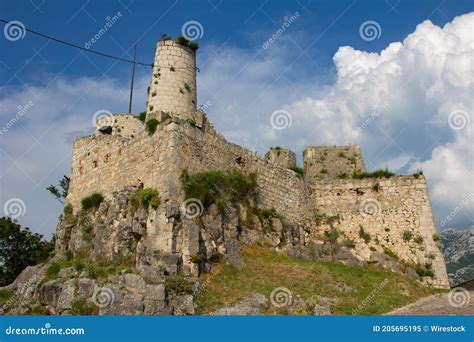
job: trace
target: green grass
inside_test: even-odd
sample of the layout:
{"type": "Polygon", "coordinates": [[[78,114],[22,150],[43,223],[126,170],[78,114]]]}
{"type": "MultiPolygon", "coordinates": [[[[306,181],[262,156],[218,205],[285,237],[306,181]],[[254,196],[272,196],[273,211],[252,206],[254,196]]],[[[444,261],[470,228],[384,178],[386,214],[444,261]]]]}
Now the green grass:
{"type": "Polygon", "coordinates": [[[66,251],[61,255],[50,261],[46,270],[45,276],[42,280],[42,283],[58,278],[58,275],[61,269],[66,268],[74,268],[78,273],[85,271],[88,278],[96,279],[105,278],[111,275],[117,274],[122,270],[128,269],[135,261],[124,258],[114,261],[109,261],[104,259],[94,260],[90,259],[90,258],[86,251],[74,254],[70,251],[66,251]]]}
{"type": "MultiPolygon", "coordinates": [[[[241,270],[222,263],[214,264],[212,274],[199,277],[201,284],[208,280],[208,284],[199,295],[196,301],[198,314],[204,314],[225,306],[233,305],[247,296],[255,292],[263,294],[268,298],[273,290],[278,287],[287,287],[292,293],[293,299],[297,294],[306,299],[317,296],[337,298],[337,303],[331,308],[334,314],[350,315],[374,290],[378,286],[385,284],[381,290],[357,312],[362,315],[376,315],[384,313],[412,302],[422,297],[442,291],[425,287],[403,275],[379,270],[374,266],[358,267],[350,267],[339,263],[319,261],[305,261],[300,259],[292,258],[272,252],[262,247],[251,246],[244,248],[242,255],[246,264],[241,270]],[[358,291],[346,293],[340,293],[332,285],[345,284],[358,291]]],[[[286,312],[281,309],[270,308],[264,313],[269,314],[281,314],[286,312]]]]}
{"type": "Polygon", "coordinates": [[[0,306],[8,302],[13,296],[14,295],[13,290],[7,289],[1,289],[0,292],[0,306]]]}

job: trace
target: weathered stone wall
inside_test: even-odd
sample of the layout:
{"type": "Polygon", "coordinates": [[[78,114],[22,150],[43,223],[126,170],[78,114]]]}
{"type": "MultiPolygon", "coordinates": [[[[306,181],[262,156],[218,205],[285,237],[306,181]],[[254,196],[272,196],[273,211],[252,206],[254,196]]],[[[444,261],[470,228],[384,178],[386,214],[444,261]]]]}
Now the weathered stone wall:
{"type": "Polygon", "coordinates": [[[146,187],[158,188],[166,193],[167,187],[167,178],[170,173],[170,156],[172,149],[171,135],[163,133],[159,129],[152,137],[142,131],[133,139],[126,138],[119,135],[103,135],[78,138],[74,141],[72,157],[71,180],[67,202],[72,204],[75,211],[79,209],[81,199],[95,192],[99,192],[105,195],[121,190],[128,186],[137,186],[142,184],[146,187]]]}
{"type": "Polygon", "coordinates": [[[190,116],[196,110],[196,67],[195,52],[189,48],[170,40],[160,41],[157,45],[154,62],[153,73],[148,95],[147,114],[161,111],[168,112],[172,115],[182,116],[186,115],[190,116]]]}
{"type": "Polygon", "coordinates": [[[284,148],[278,147],[272,147],[265,155],[265,160],[269,161],[272,164],[287,168],[291,166],[296,166],[296,154],[292,151],[284,148]]]}
{"type": "Polygon", "coordinates": [[[333,179],[345,176],[350,178],[355,171],[360,172],[364,172],[366,171],[360,148],[358,145],[351,145],[349,146],[327,146],[307,147],[303,153],[303,160],[305,172],[305,179],[309,182],[313,182],[326,179],[333,179]]]}
{"type": "MultiPolygon", "coordinates": [[[[338,216],[334,223],[335,227],[345,234],[343,238],[352,239],[356,242],[355,253],[363,260],[371,261],[372,252],[376,251],[383,252],[386,247],[395,252],[401,260],[411,264],[425,265],[431,262],[437,278],[432,282],[439,286],[448,286],[448,280],[443,255],[434,238],[436,229],[429,198],[425,178],[421,176],[417,178],[413,176],[396,176],[388,179],[336,180],[320,182],[311,186],[310,197],[313,206],[322,218],[338,216]],[[366,233],[370,234],[370,241],[366,243],[360,235],[361,226],[366,233]],[[408,242],[403,239],[404,231],[410,231],[412,236],[408,242]]],[[[323,224],[320,229],[329,229],[328,225],[323,224]]]]}
{"type": "MultiPolygon", "coordinates": [[[[182,234],[180,223],[175,218],[184,199],[179,178],[182,170],[187,169],[190,174],[207,170],[238,170],[246,174],[257,172],[260,191],[260,208],[273,208],[289,220],[304,227],[306,241],[324,240],[324,231],[329,229],[329,225],[317,225],[318,217],[340,216],[333,224],[345,234],[338,240],[353,239],[356,245],[352,252],[361,260],[370,261],[374,252],[383,252],[385,247],[395,251],[404,262],[420,265],[432,264],[437,277],[433,282],[440,287],[448,283],[443,257],[432,237],[436,231],[424,178],[398,176],[387,179],[330,179],[305,181],[301,175],[285,167],[273,164],[255,153],[229,142],[202,116],[199,125],[176,117],[169,118],[160,124],[153,136],[143,131],[133,139],[112,135],[93,136],[77,139],[74,145],[70,192],[67,199],[77,212],[82,198],[94,192],[100,192],[107,197],[129,186],[142,186],[159,189],[161,201],[159,209],[154,213],[145,244],[149,250],[159,250],[161,259],[167,252],[173,258],[179,258],[178,254],[183,252],[176,239],[177,234],[182,234]],[[359,236],[360,226],[372,237],[368,244],[359,236]],[[411,231],[413,236],[407,243],[401,236],[405,230],[411,231]]],[[[346,154],[355,150],[349,148],[346,154]]],[[[338,152],[332,151],[338,157],[338,152]]]]}
{"type": "Polygon", "coordinates": [[[96,125],[95,136],[108,135],[118,135],[124,137],[133,138],[139,135],[143,130],[143,124],[134,115],[126,114],[117,114],[113,115],[107,115],[102,117],[97,121],[96,125]]]}
{"type": "Polygon", "coordinates": [[[258,173],[258,181],[260,189],[261,208],[275,208],[277,212],[296,222],[307,225],[311,223],[313,218],[312,211],[306,204],[306,187],[302,177],[292,170],[272,164],[257,154],[237,145],[227,142],[223,136],[215,131],[211,124],[207,122],[202,129],[195,127],[190,127],[187,123],[179,125],[175,124],[172,133],[177,135],[174,140],[177,144],[175,152],[175,160],[180,170],[187,169],[191,173],[215,169],[231,171],[238,170],[246,174],[254,172],[258,173]]]}

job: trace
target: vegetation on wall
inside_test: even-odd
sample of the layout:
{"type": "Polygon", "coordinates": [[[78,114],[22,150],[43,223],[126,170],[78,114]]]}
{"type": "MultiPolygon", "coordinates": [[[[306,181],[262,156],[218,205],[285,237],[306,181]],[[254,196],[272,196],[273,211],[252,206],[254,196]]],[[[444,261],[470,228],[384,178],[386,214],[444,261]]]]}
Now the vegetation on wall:
{"type": "Polygon", "coordinates": [[[130,200],[135,208],[141,207],[146,208],[150,207],[157,209],[160,203],[159,193],[156,189],[152,188],[142,188],[135,191],[130,194],[130,200]]]}
{"type": "Polygon", "coordinates": [[[301,175],[304,175],[304,170],[303,168],[296,165],[292,165],[287,168],[291,170],[292,170],[297,173],[301,175]]]}
{"type": "Polygon", "coordinates": [[[387,169],[380,169],[372,172],[354,172],[352,176],[353,179],[376,178],[389,178],[395,175],[396,174],[392,172],[387,169]]]}
{"type": "Polygon", "coordinates": [[[153,135],[156,130],[156,129],[160,122],[156,119],[153,118],[146,121],[145,126],[145,131],[148,132],[149,135],[153,135]]]}
{"type": "Polygon", "coordinates": [[[81,200],[82,209],[85,211],[92,209],[96,210],[99,206],[104,200],[104,198],[102,194],[98,193],[94,193],[89,196],[86,197],[81,200]]]}
{"type": "Polygon", "coordinates": [[[201,172],[190,175],[187,170],[183,170],[180,177],[182,186],[187,198],[197,198],[207,207],[215,202],[219,207],[223,208],[227,203],[234,204],[244,200],[256,199],[258,195],[257,175],[253,173],[246,175],[239,171],[225,172],[220,170],[216,170],[201,172]]]}

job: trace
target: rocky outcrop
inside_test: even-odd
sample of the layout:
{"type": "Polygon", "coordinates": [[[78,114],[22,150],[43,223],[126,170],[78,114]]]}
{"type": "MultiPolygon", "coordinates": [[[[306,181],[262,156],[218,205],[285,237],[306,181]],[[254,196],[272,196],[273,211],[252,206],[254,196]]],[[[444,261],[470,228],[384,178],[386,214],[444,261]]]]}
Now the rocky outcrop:
{"type": "MultiPolygon", "coordinates": [[[[240,255],[241,246],[256,244],[265,246],[276,252],[309,260],[321,260],[338,261],[358,268],[368,263],[360,258],[355,250],[336,241],[308,239],[309,234],[306,227],[294,223],[272,210],[258,208],[256,203],[246,200],[233,205],[220,206],[212,204],[201,210],[199,214],[191,218],[187,212],[168,203],[162,203],[156,208],[137,205],[132,199],[137,188],[127,188],[104,200],[96,210],[82,211],[76,215],[64,214],[58,226],[56,244],[56,256],[46,264],[26,268],[10,287],[15,293],[13,299],[4,307],[4,311],[16,314],[40,313],[45,314],[153,315],[195,315],[195,298],[200,292],[199,275],[212,271],[214,261],[221,260],[239,269],[245,265],[240,255]]],[[[419,279],[417,271],[384,253],[373,251],[368,262],[394,272],[404,273],[413,278],[419,279]]],[[[235,306],[218,310],[213,314],[259,314],[267,305],[260,294],[244,299],[235,306]]],[[[313,303],[295,298],[296,307],[292,309],[295,314],[303,310],[312,314],[330,314],[329,305],[322,306],[321,301],[313,303]]]]}
{"type": "Polygon", "coordinates": [[[464,282],[474,279],[474,227],[470,227],[470,228],[462,230],[449,229],[442,232],[440,235],[444,248],[444,256],[451,286],[455,286],[464,282]]]}

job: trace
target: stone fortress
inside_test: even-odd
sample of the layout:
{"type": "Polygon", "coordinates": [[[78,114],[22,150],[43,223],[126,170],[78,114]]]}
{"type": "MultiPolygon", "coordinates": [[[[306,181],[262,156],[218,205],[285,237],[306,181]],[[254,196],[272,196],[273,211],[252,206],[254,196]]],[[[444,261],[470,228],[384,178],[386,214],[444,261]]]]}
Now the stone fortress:
{"type": "MultiPolygon", "coordinates": [[[[145,121],[156,119],[159,123],[154,134],[144,131],[142,122],[132,115],[120,114],[100,119],[94,135],[78,138],[74,141],[69,193],[67,199],[77,213],[81,207],[81,199],[94,193],[101,193],[106,199],[112,198],[125,189],[140,187],[158,189],[160,197],[160,206],[156,209],[150,208],[142,228],[146,230],[129,248],[134,249],[137,266],[165,265],[168,271],[197,275],[205,269],[191,261],[193,255],[213,248],[228,254],[234,248],[224,244],[223,249],[219,249],[219,241],[206,241],[205,233],[194,222],[183,217],[181,208],[186,199],[181,188],[180,175],[185,168],[191,174],[208,170],[239,171],[245,174],[256,173],[258,177],[259,208],[271,208],[291,222],[291,233],[273,232],[269,235],[252,232],[243,234],[240,227],[240,242],[260,243],[262,239],[277,250],[294,256],[305,257],[310,249],[319,244],[332,228],[340,232],[339,242],[343,237],[355,243],[345,252],[352,258],[363,263],[371,263],[386,251],[392,251],[401,263],[426,266],[434,272],[434,276],[423,277],[422,281],[433,286],[447,288],[448,280],[443,255],[438,245],[436,229],[425,178],[421,175],[415,175],[354,179],[352,174],[367,172],[359,146],[316,146],[305,148],[303,155],[303,172],[296,170],[296,153],[281,147],[271,148],[264,157],[228,141],[216,131],[203,110],[196,107],[196,66],[195,51],[174,41],[166,40],[157,44],[153,73],[149,89],[145,121]]],[[[72,228],[59,225],[57,235],[57,250],[77,249],[78,233],[72,228]]],[[[114,213],[115,217],[108,221],[111,226],[109,240],[119,239],[113,229],[129,229],[136,232],[132,218],[122,210],[114,213]]],[[[120,253],[120,243],[107,242],[111,255],[120,253]]],[[[228,240],[227,223],[214,217],[221,225],[223,240],[228,240]]],[[[214,209],[202,213],[203,221],[214,209]]],[[[400,271],[396,265],[393,271],[400,271]]]]}
{"type": "Polygon", "coordinates": [[[303,169],[296,166],[296,153],[281,147],[273,147],[263,156],[229,142],[216,131],[203,110],[196,107],[196,72],[195,49],[170,40],[163,40],[157,46],[146,111],[138,116],[126,114],[108,115],[98,118],[94,134],[74,140],[69,191],[56,233],[56,255],[45,264],[27,267],[8,288],[14,291],[13,299],[0,309],[16,314],[178,315],[196,313],[195,300],[206,283],[200,275],[212,272],[216,261],[221,260],[236,267],[244,266],[241,252],[243,245],[259,245],[290,256],[310,260],[338,261],[353,267],[365,267],[370,264],[405,276],[428,286],[449,288],[444,258],[440,248],[425,178],[420,174],[401,176],[384,173],[367,173],[359,146],[316,146],[305,148],[303,155],[303,169]],[[206,202],[188,195],[185,179],[212,174],[225,177],[204,185],[222,196],[206,202]],[[220,181],[231,176],[252,184],[250,195],[233,202],[220,181]],[[139,194],[152,194],[153,205],[144,205],[139,194]],[[100,199],[92,207],[83,204],[94,197],[100,199]]]}

